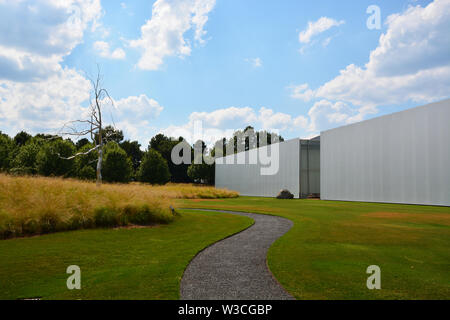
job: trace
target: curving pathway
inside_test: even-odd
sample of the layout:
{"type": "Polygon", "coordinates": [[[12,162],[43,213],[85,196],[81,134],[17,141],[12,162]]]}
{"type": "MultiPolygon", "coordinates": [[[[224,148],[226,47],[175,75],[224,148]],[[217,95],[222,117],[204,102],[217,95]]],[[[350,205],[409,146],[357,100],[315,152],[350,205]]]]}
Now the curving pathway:
{"type": "Polygon", "coordinates": [[[255,221],[254,225],[239,233],[214,244],[199,253],[190,263],[184,273],[180,286],[181,299],[186,300],[196,299],[201,300],[279,300],[294,299],[275,279],[267,266],[266,258],[268,249],[274,241],[283,235],[294,225],[290,220],[280,217],[231,211],[205,209],[204,211],[212,211],[228,213],[250,217],[255,221]]]}

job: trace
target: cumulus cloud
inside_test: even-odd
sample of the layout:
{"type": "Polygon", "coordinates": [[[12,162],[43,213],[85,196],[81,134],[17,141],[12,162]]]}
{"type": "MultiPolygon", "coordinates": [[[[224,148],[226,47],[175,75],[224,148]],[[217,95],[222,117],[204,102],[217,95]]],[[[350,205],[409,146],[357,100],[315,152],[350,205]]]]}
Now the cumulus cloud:
{"type": "Polygon", "coordinates": [[[132,96],[118,100],[114,100],[114,116],[121,120],[116,122],[116,126],[124,132],[127,138],[139,141],[144,148],[148,143],[150,139],[157,131],[156,127],[152,120],[156,119],[164,109],[157,101],[144,94],[137,96],[132,96]]]}
{"type": "Polygon", "coordinates": [[[89,99],[90,83],[84,77],[74,70],[68,69],[63,69],[43,81],[23,83],[24,82],[4,81],[0,83],[0,126],[4,132],[14,134],[22,130],[35,133],[44,131],[54,133],[67,121],[77,119],[85,112],[85,108],[82,107],[82,103],[89,99]]]}
{"type": "Polygon", "coordinates": [[[306,82],[305,84],[290,86],[287,88],[291,89],[291,97],[295,99],[299,99],[304,101],[307,102],[311,100],[314,97],[315,93],[314,91],[310,89],[308,84],[306,82]]]}
{"type": "Polygon", "coordinates": [[[100,0],[71,0],[60,2],[50,0],[34,1],[24,0],[22,1],[0,1],[0,79],[19,81],[31,81],[48,77],[60,70],[59,63],[67,55],[82,41],[84,32],[90,25],[92,30],[98,26],[98,20],[102,15],[100,0]]]}
{"type": "Polygon", "coordinates": [[[208,20],[208,15],[215,5],[215,0],[158,0],[153,4],[152,13],[152,17],[141,28],[141,39],[129,41],[130,47],[141,49],[142,55],[137,65],[140,69],[149,70],[157,70],[163,63],[165,57],[170,56],[189,56],[191,53],[191,45],[189,40],[184,36],[188,31],[193,30],[194,34],[194,41],[200,44],[205,43],[204,36],[207,34],[204,28],[208,20]]]}
{"type": "MultiPolygon", "coordinates": [[[[14,134],[22,130],[32,133],[44,132],[56,134],[67,121],[84,118],[88,112],[87,103],[90,97],[91,84],[81,73],[73,69],[61,67],[61,60],[83,41],[85,31],[98,29],[102,11],[99,0],[78,0],[56,1],[49,0],[35,1],[0,1],[0,126],[3,132],[14,134]]],[[[115,101],[116,110],[111,110],[114,117],[121,118],[117,125],[132,137],[143,137],[152,130],[150,120],[159,116],[163,108],[158,102],[144,95],[125,98],[115,101]]],[[[98,53],[104,57],[118,59],[126,56],[122,49],[110,50],[109,44],[99,40],[94,46],[98,53]]],[[[111,113],[105,108],[105,119],[111,113]]]]}
{"type": "Polygon", "coordinates": [[[125,59],[126,55],[125,51],[121,48],[116,48],[115,50],[111,51],[109,43],[108,43],[104,41],[96,41],[93,45],[94,49],[98,55],[104,58],[110,59],[114,59],[118,60],[121,59],[125,59]]]}
{"type": "Polygon", "coordinates": [[[49,0],[35,1],[6,1],[0,0],[0,125],[3,131],[13,134],[20,130],[26,130],[33,133],[40,132],[55,132],[65,122],[70,119],[77,119],[85,110],[83,103],[89,99],[90,83],[76,70],[62,67],[60,63],[78,44],[82,42],[84,33],[87,29],[94,30],[99,26],[98,20],[102,13],[99,0],[82,0],[54,1],[49,0]]]}
{"type": "Polygon", "coordinates": [[[450,0],[437,0],[425,7],[417,6],[411,7],[401,14],[395,14],[388,17],[387,22],[388,30],[380,38],[378,47],[371,52],[369,61],[364,68],[352,64],[340,71],[340,75],[317,89],[316,95],[323,98],[347,101],[359,106],[375,106],[389,104],[398,104],[410,100],[418,102],[427,102],[448,97],[450,90],[450,41],[447,32],[450,28],[450,0]]]}
{"type": "Polygon", "coordinates": [[[425,7],[417,6],[409,7],[404,13],[391,15],[387,19],[387,32],[381,35],[377,48],[371,52],[368,63],[363,67],[352,64],[340,71],[338,76],[315,89],[310,89],[307,83],[296,86],[291,86],[291,97],[305,101],[309,101],[313,99],[323,99],[313,105],[309,114],[310,130],[322,130],[330,127],[337,121],[346,123],[363,120],[369,115],[377,113],[380,106],[401,104],[410,101],[421,103],[431,102],[449,97],[450,85],[450,41],[447,32],[450,28],[450,0],[436,0],[425,7]],[[338,103],[344,103],[347,107],[338,109],[331,101],[338,103]]]}
{"type": "Polygon", "coordinates": [[[321,17],[316,21],[312,22],[308,22],[308,27],[304,30],[299,33],[299,42],[305,44],[309,43],[313,37],[330,29],[335,26],[339,26],[345,23],[345,20],[338,21],[334,19],[326,17],[321,17]]]}
{"type": "Polygon", "coordinates": [[[231,107],[214,110],[210,112],[193,112],[189,117],[189,121],[179,126],[173,125],[160,131],[168,136],[177,138],[181,135],[191,143],[193,143],[199,139],[202,139],[209,145],[224,137],[230,137],[237,130],[241,130],[247,126],[252,125],[258,130],[266,130],[274,132],[278,132],[281,130],[286,130],[298,132],[308,128],[309,124],[307,118],[303,116],[293,117],[288,114],[280,112],[276,112],[269,108],[263,107],[258,109],[250,107],[231,107]],[[199,136],[199,130],[203,130],[203,137],[199,136]]]}

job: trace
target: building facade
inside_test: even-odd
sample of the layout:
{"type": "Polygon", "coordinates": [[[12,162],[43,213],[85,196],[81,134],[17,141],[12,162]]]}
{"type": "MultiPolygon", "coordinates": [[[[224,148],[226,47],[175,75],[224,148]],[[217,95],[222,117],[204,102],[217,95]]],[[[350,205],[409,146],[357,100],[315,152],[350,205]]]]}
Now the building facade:
{"type": "Polygon", "coordinates": [[[330,130],[321,133],[321,199],[334,200],[439,205],[450,206],[450,99],[442,101],[330,130]]]}
{"type": "Polygon", "coordinates": [[[324,200],[334,200],[416,204],[450,206],[450,99],[321,132],[321,137],[309,140],[293,139],[279,144],[279,170],[274,175],[263,175],[260,170],[268,165],[248,162],[249,158],[254,158],[259,152],[270,153],[270,146],[256,149],[219,159],[216,165],[216,187],[235,190],[246,196],[275,197],[281,189],[288,189],[297,198],[317,196],[324,200]],[[245,164],[236,164],[237,157],[248,159],[245,164]]]}

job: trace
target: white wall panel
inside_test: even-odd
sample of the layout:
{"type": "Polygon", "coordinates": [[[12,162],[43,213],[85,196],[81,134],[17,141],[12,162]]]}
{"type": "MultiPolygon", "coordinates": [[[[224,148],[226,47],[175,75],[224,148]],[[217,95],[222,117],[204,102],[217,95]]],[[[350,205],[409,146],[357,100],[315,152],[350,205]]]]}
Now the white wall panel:
{"type": "Polygon", "coordinates": [[[327,200],[340,200],[437,205],[450,206],[450,99],[435,103],[326,131],[321,133],[321,198],[327,200]]]}
{"type": "Polygon", "coordinates": [[[215,179],[217,188],[225,188],[237,191],[242,195],[249,196],[256,196],[275,197],[281,189],[288,189],[297,199],[299,195],[300,143],[300,139],[295,139],[279,143],[279,171],[274,175],[261,175],[261,169],[267,165],[261,165],[258,157],[258,164],[249,164],[248,158],[259,152],[270,152],[271,146],[251,150],[244,153],[247,159],[246,164],[226,164],[237,158],[234,154],[223,158],[225,164],[216,163],[215,179]]]}

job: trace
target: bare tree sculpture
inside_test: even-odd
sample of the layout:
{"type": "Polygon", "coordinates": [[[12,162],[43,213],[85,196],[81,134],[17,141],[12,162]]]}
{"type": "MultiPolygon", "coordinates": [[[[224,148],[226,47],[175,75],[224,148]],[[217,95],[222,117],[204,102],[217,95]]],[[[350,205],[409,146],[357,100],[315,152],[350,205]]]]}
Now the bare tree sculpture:
{"type": "Polygon", "coordinates": [[[82,153],[78,153],[70,157],[64,159],[70,160],[80,156],[89,154],[97,150],[98,154],[96,172],[96,177],[97,185],[100,186],[102,182],[102,166],[104,150],[104,146],[108,140],[108,133],[104,136],[102,113],[102,106],[107,98],[113,106],[114,104],[113,100],[106,89],[102,87],[102,76],[100,73],[100,68],[98,67],[97,77],[95,81],[91,79],[91,81],[93,88],[93,92],[91,95],[89,113],[89,119],[71,121],[65,124],[59,133],[62,136],[66,135],[78,137],[90,136],[94,147],[87,151],[82,153]],[[80,126],[88,126],[84,129],[80,129],[80,126]]]}

